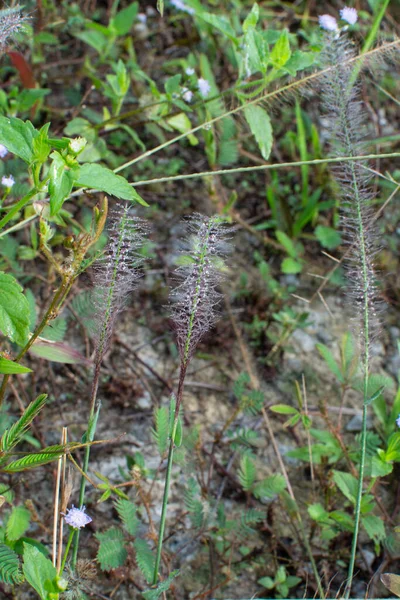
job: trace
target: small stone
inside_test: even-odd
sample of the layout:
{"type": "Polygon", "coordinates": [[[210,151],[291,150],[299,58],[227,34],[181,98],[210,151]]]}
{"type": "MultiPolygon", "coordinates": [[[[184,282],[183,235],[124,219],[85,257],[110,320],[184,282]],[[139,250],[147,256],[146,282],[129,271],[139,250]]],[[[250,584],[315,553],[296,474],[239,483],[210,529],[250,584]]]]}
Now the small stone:
{"type": "Polygon", "coordinates": [[[152,408],[152,400],[150,395],[148,391],[144,391],[142,396],[136,401],[137,406],[142,410],[148,410],[152,408]]]}
{"type": "MultiPolygon", "coordinates": [[[[362,413],[360,412],[352,417],[346,426],[346,431],[351,432],[360,432],[362,428],[362,413]]],[[[371,429],[372,423],[371,418],[367,418],[367,429],[371,429]]]]}
{"type": "Polygon", "coordinates": [[[298,329],[292,335],[292,341],[295,341],[302,351],[306,352],[310,352],[314,351],[316,344],[316,340],[311,336],[303,330],[298,329]]]}

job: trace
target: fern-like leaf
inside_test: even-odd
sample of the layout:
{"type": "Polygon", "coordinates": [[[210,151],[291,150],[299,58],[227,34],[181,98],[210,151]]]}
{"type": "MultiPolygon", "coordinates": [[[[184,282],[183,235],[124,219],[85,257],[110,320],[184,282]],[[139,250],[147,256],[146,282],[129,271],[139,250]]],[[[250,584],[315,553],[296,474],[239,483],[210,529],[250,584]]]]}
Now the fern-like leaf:
{"type": "Polygon", "coordinates": [[[240,463],[240,467],[238,473],[239,481],[245,491],[250,491],[254,483],[256,475],[256,468],[251,454],[246,454],[241,457],[240,463]]]}
{"type": "Polygon", "coordinates": [[[56,445],[47,447],[36,453],[32,453],[14,461],[1,468],[3,471],[9,473],[22,471],[49,463],[57,459],[64,454],[64,452],[81,446],[83,445],[77,442],[73,442],[66,445],[56,445]]]}
{"type": "Polygon", "coordinates": [[[254,533],[254,529],[251,526],[261,522],[265,519],[265,513],[261,511],[254,509],[250,509],[241,515],[240,525],[240,529],[239,533],[242,535],[248,535],[254,533]]]}
{"type": "Polygon", "coordinates": [[[0,447],[2,452],[8,452],[18,443],[26,432],[29,426],[43,407],[47,400],[47,394],[42,394],[32,401],[28,406],[19,420],[12,425],[10,429],[6,430],[1,439],[0,447]]]}
{"type": "Polygon", "coordinates": [[[138,538],[134,541],[134,546],[136,553],[136,561],[139,568],[148,583],[152,580],[154,572],[155,564],[155,560],[153,554],[146,541],[138,538]]]}
{"type": "Polygon", "coordinates": [[[136,506],[129,500],[122,498],[118,498],[114,505],[126,531],[131,535],[135,535],[136,533],[139,522],[138,518],[136,514],[136,506]]]}
{"type": "Polygon", "coordinates": [[[0,543],[0,580],[4,582],[12,585],[21,583],[24,579],[20,569],[20,562],[17,554],[10,548],[4,544],[0,543]]]}
{"type": "Polygon", "coordinates": [[[163,456],[166,451],[168,445],[169,423],[169,418],[168,409],[165,407],[155,408],[154,414],[155,428],[156,429],[152,429],[152,435],[157,444],[158,449],[161,456],[163,456]]]}
{"type": "Polygon", "coordinates": [[[203,526],[204,522],[204,509],[203,504],[199,498],[200,492],[199,487],[196,481],[191,477],[188,482],[188,486],[186,490],[185,489],[184,500],[185,507],[186,507],[190,514],[190,518],[194,527],[198,529],[203,526]]]}
{"type": "Polygon", "coordinates": [[[258,498],[272,498],[277,495],[281,493],[286,487],[286,481],[282,474],[274,474],[262,480],[255,485],[253,491],[254,495],[258,498]]]}
{"type": "Polygon", "coordinates": [[[120,567],[124,564],[127,557],[127,552],[124,545],[124,536],[121,530],[117,528],[111,528],[103,533],[94,534],[100,543],[97,555],[97,559],[103,571],[108,571],[120,567]]]}
{"type": "Polygon", "coordinates": [[[174,578],[179,574],[179,570],[173,570],[168,577],[168,578],[158,584],[156,588],[150,589],[143,592],[143,597],[147,600],[158,600],[161,594],[169,590],[171,584],[174,578]]]}

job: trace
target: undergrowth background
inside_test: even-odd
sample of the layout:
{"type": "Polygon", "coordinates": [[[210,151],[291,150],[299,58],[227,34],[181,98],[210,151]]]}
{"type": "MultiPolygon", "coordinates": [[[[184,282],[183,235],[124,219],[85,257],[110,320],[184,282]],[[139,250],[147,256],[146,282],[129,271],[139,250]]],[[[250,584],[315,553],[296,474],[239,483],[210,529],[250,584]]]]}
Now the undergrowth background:
{"type": "MultiPolygon", "coordinates": [[[[51,138],[84,137],[88,142],[78,161],[107,166],[132,182],[148,206],[137,206],[136,214],[150,223],[141,252],[143,275],[115,325],[100,371],[97,395],[102,404],[95,438],[105,441],[91,448],[85,504],[93,521],[81,532],[78,564],[69,575],[69,598],[138,598],[151,581],[160,514],[168,443],[170,397],[178,384],[179,352],[170,318],[169,293],[176,284],[174,270],[186,261],[181,252],[182,218],[192,214],[221,215],[235,228],[221,286],[220,319],[198,346],[187,372],[183,401],[183,442],[176,450],[160,573],[164,581],[175,568],[180,570],[166,594],[169,599],[320,597],[316,571],[327,598],[341,594],[347,576],[357,489],[362,399],[361,371],[342,260],[348,248],[342,236],[338,186],[325,159],[329,155],[330,125],[321,105],[321,80],[300,81],[322,69],[321,52],[324,44],[317,17],[325,12],[338,17],[342,2],[216,1],[165,2],[163,18],[154,2],[38,1],[24,4],[25,25],[5,50],[0,66],[0,114],[31,120],[37,129],[50,121],[51,138]],[[234,171],[180,180],[179,175],[226,170],[234,171]],[[301,164],[264,170],[263,165],[296,162],[301,164]],[[259,170],[234,172],[236,168],[260,166],[259,170]]],[[[398,417],[400,412],[399,295],[399,162],[389,154],[399,152],[398,59],[394,48],[359,68],[367,144],[360,153],[375,155],[369,164],[380,251],[376,258],[377,295],[384,304],[381,329],[372,342],[366,481],[352,597],[385,597],[390,594],[380,582],[380,574],[399,571],[400,543],[395,530],[400,506],[398,417]]],[[[72,284],[61,313],[48,325],[22,362],[33,371],[11,377],[0,413],[1,435],[36,396],[46,392],[50,399],[19,448],[25,454],[60,442],[62,427],[68,427],[68,441],[80,441],[88,423],[97,310],[94,300],[95,270],[89,266],[72,284]]],[[[16,277],[29,301],[32,331],[49,303],[60,275],[57,271],[76,235],[90,228],[92,212],[102,192],[74,193],[49,214],[45,192],[21,211],[0,236],[0,270],[16,277]]],[[[1,537],[20,555],[23,541],[34,543],[45,554],[51,546],[56,468],[52,464],[19,473],[2,473],[1,537]]],[[[348,34],[357,51],[367,53],[377,46],[392,43],[399,33],[399,3],[371,0],[354,3],[360,18],[348,34]]],[[[28,193],[32,185],[22,160],[9,152],[0,160],[0,177],[14,177],[14,185],[3,184],[3,206],[13,203],[28,193]]],[[[68,460],[70,504],[78,505],[80,473],[68,460]]],[[[98,256],[108,241],[105,230],[90,250],[88,264],[98,256]]],[[[4,358],[14,358],[19,352],[4,339],[4,358]]],[[[14,598],[9,584],[0,582],[0,597],[14,598]]],[[[16,598],[35,597],[22,584],[16,598]]],[[[82,466],[83,450],[75,451],[72,459],[82,466]]],[[[108,190],[110,210],[118,202],[108,190]]]]}

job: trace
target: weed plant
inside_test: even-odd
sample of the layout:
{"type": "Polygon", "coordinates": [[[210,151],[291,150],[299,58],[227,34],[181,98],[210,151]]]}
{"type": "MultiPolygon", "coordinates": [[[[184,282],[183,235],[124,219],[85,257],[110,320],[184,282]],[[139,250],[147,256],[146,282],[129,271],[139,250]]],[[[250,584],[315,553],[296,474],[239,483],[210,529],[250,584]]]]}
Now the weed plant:
{"type": "MultiPolygon", "coordinates": [[[[261,595],[265,597],[351,597],[359,594],[358,567],[364,560],[368,576],[374,575],[367,554],[389,566],[400,552],[385,490],[400,459],[400,390],[388,405],[393,379],[373,371],[372,352],[382,286],[377,270],[377,220],[400,189],[396,176],[371,169],[372,162],[399,158],[395,151],[365,148],[372,129],[359,83],[365,77],[392,99],[395,77],[377,83],[365,71],[376,59],[396,62],[398,40],[375,41],[390,2],[376,3],[374,14],[344,6],[338,19],[328,13],[311,17],[294,6],[299,25],[294,35],[285,27],[272,29],[275,13],[262,4],[233,1],[228,7],[188,0],[162,1],[140,13],[139,3],[111,3],[107,11],[94,1],[92,14],[78,3],[63,3],[61,21],[54,3],[38,4],[36,16],[17,4],[0,11],[0,48],[4,56],[5,87],[0,94],[0,150],[3,193],[0,209],[0,327],[5,343],[0,360],[0,468],[4,478],[0,483],[0,595],[21,599],[31,592],[43,600],[125,597],[160,598],[218,598],[261,595]],[[339,402],[327,401],[318,382],[318,406],[309,405],[307,372],[293,379],[292,402],[278,391],[280,362],[295,336],[313,322],[308,306],[317,298],[330,311],[323,289],[344,284],[354,313],[353,331],[344,333],[337,356],[326,343],[315,346],[325,374],[330,373],[339,402]],[[118,474],[105,475],[105,447],[116,453],[124,438],[111,432],[124,381],[110,361],[121,346],[126,350],[128,369],[145,368],[160,385],[159,395],[148,385],[154,416],[143,445],[132,380],[127,385],[128,404],[134,412],[133,439],[118,474]],[[91,51],[73,58],[90,87],[73,86],[67,90],[73,107],[71,119],[59,113],[35,65],[50,69],[48,46],[91,51]],[[201,362],[220,365],[231,401],[217,403],[205,427],[194,421],[186,397],[201,362]],[[163,320],[161,339],[169,346],[156,364],[148,364],[140,351],[121,339],[119,319],[131,324],[135,305],[135,327],[150,323],[151,280],[163,320]],[[300,281],[323,256],[336,262],[310,299],[302,297],[300,281]],[[64,394],[67,410],[84,409],[84,425],[75,414],[72,425],[60,410],[62,431],[51,430],[52,404],[64,394]],[[343,426],[352,392],[363,411],[358,435],[351,435],[343,426]],[[172,267],[158,237],[171,228],[169,238],[180,246],[172,267]],[[320,115],[301,108],[302,97],[318,90],[322,100],[320,115]],[[54,496],[41,504],[30,499],[53,478],[54,496]],[[184,33],[190,41],[184,52],[163,47],[184,33]],[[78,336],[67,329],[78,322],[86,344],[86,356],[76,349],[78,336]],[[295,107],[281,109],[282,119],[272,118],[280,100],[295,97],[295,107]],[[52,369],[56,364],[76,385],[60,384],[52,369]],[[164,57],[155,74],[143,55],[154,57],[158,51],[164,57]],[[162,362],[175,365],[176,378],[159,368],[162,362]],[[51,291],[43,302],[35,277],[51,291]],[[376,211],[382,195],[381,179],[389,189],[384,204],[376,211]],[[248,236],[241,269],[241,230],[248,236]],[[283,434],[289,431],[296,447],[285,448],[283,434]],[[22,502],[21,472],[30,496],[22,502]],[[324,141],[329,138],[331,154],[325,157],[324,141]],[[175,194],[172,220],[168,195],[175,194]],[[186,215],[182,225],[176,226],[178,212],[186,215]],[[14,417],[13,397],[17,400],[20,414],[14,417]],[[285,132],[294,114],[295,130],[285,132]],[[368,31],[360,50],[356,40],[368,31]],[[295,473],[304,464],[299,485],[295,473]],[[187,162],[197,167],[180,172],[187,162]],[[78,279],[88,287],[77,291],[78,279]]],[[[400,575],[378,572],[389,591],[400,596],[400,575]]],[[[202,386],[211,391],[218,383],[208,379],[202,386]]],[[[371,584],[373,598],[378,585],[376,576],[371,584]]]]}

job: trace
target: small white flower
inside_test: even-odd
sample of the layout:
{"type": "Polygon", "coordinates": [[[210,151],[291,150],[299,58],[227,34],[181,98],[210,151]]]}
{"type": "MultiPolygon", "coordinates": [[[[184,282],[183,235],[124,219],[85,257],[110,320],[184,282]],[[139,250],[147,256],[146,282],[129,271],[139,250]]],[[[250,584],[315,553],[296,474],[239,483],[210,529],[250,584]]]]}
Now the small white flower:
{"type": "Polygon", "coordinates": [[[396,420],[396,423],[399,428],[400,428],[400,414],[399,414],[396,420]]]}
{"type": "Polygon", "coordinates": [[[6,147],[2,144],[0,144],[0,158],[4,158],[8,153],[8,151],[6,147]]]}
{"type": "Polygon", "coordinates": [[[191,67],[187,67],[185,71],[186,75],[191,76],[195,73],[195,70],[191,67]]]}
{"type": "Polygon", "coordinates": [[[13,176],[11,175],[7,176],[3,176],[1,181],[2,185],[9,189],[11,189],[15,183],[15,180],[13,176]]]}
{"type": "Polygon", "coordinates": [[[137,16],[138,21],[143,24],[146,24],[147,20],[147,15],[143,13],[138,13],[137,16]]]}
{"type": "Polygon", "coordinates": [[[186,5],[183,1],[184,0],[170,0],[171,4],[176,8],[185,12],[186,12],[191,15],[195,13],[194,9],[186,5]]]}
{"type": "Polygon", "coordinates": [[[353,25],[357,22],[358,18],[358,14],[356,8],[345,7],[344,8],[340,10],[340,15],[342,19],[343,20],[347,22],[348,24],[353,25]]]}
{"type": "Polygon", "coordinates": [[[71,150],[74,154],[78,154],[83,151],[87,143],[86,139],[82,137],[78,137],[70,140],[69,145],[71,150]]]}
{"type": "Polygon", "coordinates": [[[321,28],[327,31],[337,31],[338,29],[338,25],[336,19],[330,15],[327,14],[319,16],[319,24],[321,28]]]}
{"type": "Polygon", "coordinates": [[[187,88],[185,87],[183,88],[182,89],[182,97],[185,102],[190,103],[193,97],[193,92],[187,88]]]}
{"type": "Polygon", "coordinates": [[[203,98],[207,97],[211,89],[210,83],[205,79],[203,78],[199,78],[197,84],[198,82],[198,88],[200,93],[203,98]]]}
{"type": "Polygon", "coordinates": [[[73,504],[71,509],[67,509],[67,514],[62,513],[64,516],[65,522],[72,527],[76,529],[79,529],[85,526],[92,521],[91,517],[85,513],[86,507],[84,506],[80,509],[76,508],[73,504]]]}

